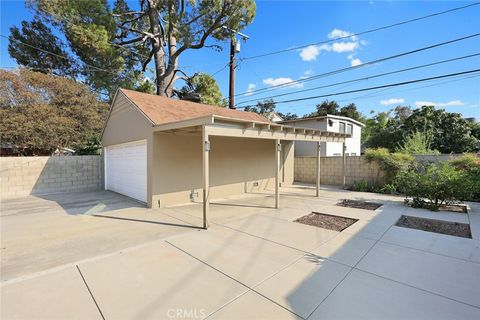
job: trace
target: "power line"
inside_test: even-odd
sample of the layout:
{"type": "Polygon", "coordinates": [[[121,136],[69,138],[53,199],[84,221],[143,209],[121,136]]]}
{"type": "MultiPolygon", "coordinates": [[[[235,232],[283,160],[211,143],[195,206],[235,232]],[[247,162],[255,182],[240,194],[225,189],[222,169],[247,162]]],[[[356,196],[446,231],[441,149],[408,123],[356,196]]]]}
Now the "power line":
{"type": "MultiPolygon", "coordinates": [[[[472,69],[474,70],[469,70],[455,73],[426,78],[419,79],[401,82],[384,85],[365,88],[347,91],[327,94],[307,97],[287,100],[277,101],[276,104],[287,103],[314,99],[347,94],[351,93],[360,92],[379,89],[384,88],[400,86],[415,83],[445,78],[457,76],[465,74],[469,74],[477,72],[480,72],[480,69],[472,69]]],[[[249,105],[247,106],[237,107],[239,108],[253,107],[256,105],[249,105]]]]}
{"type": "Polygon", "coordinates": [[[463,56],[449,59],[435,62],[397,70],[379,74],[377,74],[360,78],[324,85],[306,89],[299,90],[291,92],[258,98],[256,99],[252,99],[239,102],[239,104],[255,101],[262,99],[268,99],[300,93],[324,88],[331,87],[343,84],[351,83],[364,80],[368,80],[379,77],[418,69],[432,66],[455,61],[480,56],[480,53],[472,54],[463,56]]]}
{"type": "Polygon", "coordinates": [[[292,51],[304,48],[311,46],[325,44],[333,42],[340,40],[375,32],[378,31],[387,29],[414,22],[445,14],[469,8],[480,4],[480,2],[470,4],[431,14],[424,16],[411,19],[380,27],[364,31],[351,34],[345,36],[304,45],[295,47],[291,47],[286,49],[270,52],[244,58],[240,60],[250,60],[259,58],[278,54],[292,51]]]}
{"type": "MultiPolygon", "coordinates": [[[[70,60],[69,58],[52,52],[32,45],[24,42],[20,40],[11,38],[11,40],[12,40],[23,45],[27,46],[45,53],[48,54],[64,59],[68,61],[70,60]]],[[[116,72],[109,70],[97,67],[96,66],[85,63],[83,63],[84,65],[95,69],[98,71],[108,72],[109,73],[116,74],[116,72]]],[[[0,37],[2,37],[10,40],[10,39],[9,37],[0,34],[0,37]]]]}
{"type": "Polygon", "coordinates": [[[251,95],[256,92],[262,92],[275,90],[278,88],[287,87],[295,84],[314,80],[320,78],[356,69],[381,62],[394,59],[405,56],[435,48],[457,42],[480,36],[480,33],[476,33],[470,35],[454,39],[420,48],[404,52],[390,56],[366,62],[359,65],[339,69],[331,71],[317,75],[287,82],[282,84],[272,86],[238,94],[237,96],[246,95],[251,95]]]}

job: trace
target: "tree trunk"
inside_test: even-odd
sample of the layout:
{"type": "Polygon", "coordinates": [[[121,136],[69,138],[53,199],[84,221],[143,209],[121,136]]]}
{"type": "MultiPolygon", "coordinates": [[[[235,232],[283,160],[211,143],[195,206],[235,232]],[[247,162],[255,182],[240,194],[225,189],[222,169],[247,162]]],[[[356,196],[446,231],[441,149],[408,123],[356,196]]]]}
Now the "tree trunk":
{"type": "Polygon", "coordinates": [[[161,40],[163,36],[162,30],[159,23],[159,13],[157,8],[153,0],[148,0],[148,13],[150,25],[150,32],[155,36],[150,39],[152,46],[153,54],[153,58],[155,63],[156,83],[156,94],[158,95],[167,96],[166,89],[164,81],[165,73],[165,54],[163,50],[161,40]]]}

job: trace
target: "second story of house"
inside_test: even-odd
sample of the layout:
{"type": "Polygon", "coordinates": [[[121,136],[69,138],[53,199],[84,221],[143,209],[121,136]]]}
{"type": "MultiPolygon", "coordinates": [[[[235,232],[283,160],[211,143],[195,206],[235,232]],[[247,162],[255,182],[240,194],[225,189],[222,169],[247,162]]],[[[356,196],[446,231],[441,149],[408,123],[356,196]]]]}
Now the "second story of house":
{"type": "MultiPolygon", "coordinates": [[[[321,116],[297,119],[279,122],[296,127],[318,129],[325,131],[351,134],[351,138],[346,138],[347,155],[360,155],[361,149],[361,134],[364,124],[351,118],[334,115],[324,115],[326,116],[321,116]]],[[[321,151],[322,156],[340,156],[342,151],[341,143],[331,143],[323,144],[323,148],[321,151]]],[[[299,144],[296,151],[296,155],[301,156],[313,156],[315,153],[314,146],[299,144]]]]}

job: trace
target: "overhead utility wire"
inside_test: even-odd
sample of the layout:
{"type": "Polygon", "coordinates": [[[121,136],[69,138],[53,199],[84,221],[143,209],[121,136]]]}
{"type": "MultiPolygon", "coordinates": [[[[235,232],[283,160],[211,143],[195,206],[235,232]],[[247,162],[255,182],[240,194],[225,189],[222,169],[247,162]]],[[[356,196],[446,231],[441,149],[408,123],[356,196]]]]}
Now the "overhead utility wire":
{"type": "Polygon", "coordinates": [[[290,95],[329,87],[360,81],[364,80],[368,80],[379,77],[418,69],[432,66],[455,61],[480,56],[480,53],[472,54],[463,56],[449,59],[435,62],[397,70],[379,74],[377,74],[360,78],[324,85],[306,89],[299,90],[291,92],[280,94],[242,101],[237,104],[241,104],[254,101],[258,101],[260,99],[269,99],[277,97],[290,95]]]}
{"type": "MultiPolygon", "coordinates": [[[[360,92],[379,89],[384,88],[392,87],[401,86],[414,83],[440,79],[457,76],[465,74],[469,74],[477,72],[480,72],[480,69],[475,69],[454,73],[448,74],[432,77],[413,80],[395,83],[384,85],[365,88],[334,93],[327,94],[307,97],[287,100],[277,101],[276,104],[286,103],[293,102],[308,100],[327,97],[347,94],[351,93],[360,92]]],[[[248,105],[246,106],[236,107],[239,108],[253,107],[256,105],[248,105]]]]}
{"type": "MultiPolygon", "coordinates": [[[[57,54],[52,52],[32,45],[16,39],[12,39],[12,40],[21,44],[51,55],[67,60],[67,61],[70,60],[69,58],[62,55],[57,54]]],[[[84,65],[95,69],[98,71],[102,71],[114,74],[116,74],[116,72],[109,70],[97,67],[96,66],[85,63],[83,63],[84,65]]],[[[9,37],[0,34],[0,38],[1,37],[9,39],[9,37]]]]}
{"type": "Polygon", "coordinates": [[[420,17],[415,18],[376,28],[364,31],[351,34],[350,35],[336,38],[308,44],[300,46],[292,47],[286,49],[265,53],[253,56],[245,57],[240,60],[249,60],[278,54],[292,51],[308,47],[309,46],[325,44],[333,42],[340,40],[362,35],[379,31],[418,21],[445,14],[469,8],[480,4],[480,2],[476,2],[463,6],[454,8],[420,17]]]}
{"type": "Polygon", "coordinates": [[[428,50],[442,46],[461,41],[480,36],[480,33],[476,33],[470,35],[454,39],[439,43],[416,49],[404,52],[390,56],[366,62],[356,66],[353,66],[335,70],[320,74],[300,79],[287,82],[282,84],[271,86],[266,88],[262,88],[238,94],[235,96],[250,95],[256,92],[261,92],[274,90],[277,88],[281,88],[290,86],[293,84],[305,82],[332,75],[364,67],[370,65],[385,61],[390,60],[409,55],[428,50]]]}

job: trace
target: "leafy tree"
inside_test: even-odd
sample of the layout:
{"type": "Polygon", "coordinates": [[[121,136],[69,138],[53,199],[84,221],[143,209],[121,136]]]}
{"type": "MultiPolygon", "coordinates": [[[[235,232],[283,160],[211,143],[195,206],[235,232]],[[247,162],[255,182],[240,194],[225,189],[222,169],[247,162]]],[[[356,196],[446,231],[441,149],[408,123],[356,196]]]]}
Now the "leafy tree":
{"type": "Polygon", "coordinates": [[[312,117],[330,115],[335,115],[347,117],[351,118],[358,121],[362,122],[362,123],[366,121],[365,117],[357,110],[357,106],[353,103],[346,106],[342,107],[335,101],[330,101],[326,100],[321,103],[316,105],[316,111],[315,111],[305,116],[308,117],[312,117]]]}
{"type": "Polygon", "coordinates": [[[15,59],[20,64],[28,67],[35,71],[46,73],[52,73],[56,75],[65,76],[75,79],[78,72],[76,68],[74,59],[65,51],[66,45],[57,37],[53,33],[51,29],[38,19],[34,19],[32,22],[22,21],[22,26],[21,30],[14,26],[10,28],[11,34],[9,37],[9,42],[8,51],[11,57],[15,59]],[[46,53],[50,52],[54,54],[46,53]]]}
{"type": "Polygon", "coordinates": [[[298,117],[298,115],[297,114],[288,112],[288,113],[277,112],[280,117],[284,120],[286,121],[291,120],[297,119],[298,117]]]}
{"type": "Polygon", "coordinates": [[[215,79],[211,76],[205,73],[200,73],[195,75],[187,81],[188,85],[184,86],[178,93],[178,94],[181,99],[190,100],[203,103],[205,104],[214,105],[225,107],[226,103],[225,99],[224,99],[217,83],[215,79]]]}
{"type": "Polygon", "coordinates": [[[98,145],[99,138],[108,110],[108,105],[99,101],[86,86],[69,79],[21,69],[18,72],[11,72],[0,70],[0,134],[2,143],[9,144],[17,148],[20,153],[27,155],[50,155],[56,148],[69,147],[81,154],[92,151],[96,140],[98,145]]]}
{"type": "Polygon", "coordinates": [[[432,136],[430,134],[423,132],[416,132],[408,136],[407,136],[403,143],[398,149],[399,153],[400,152],[416,155],[439,154],[438,150],[432,150],[431,147],[432,136]]]}
{"type": "Polygon", "coordinates": [[[409,134],[419,131],[428,132],[432,137],[431,147],[443,153],[460,153],[478,150],[478,139],[473,136],[470,124],[458,113],[453,113],[447,112],[443,109],[436,109],[432,106],[424,106],[421,108],[414,110],[410,116],[406,118],[403,124],[403,131],[409,134]]]}
{"type": "Polygon", "coordinates": [[[256,106],[254,107],[245,107],[244,111],[248,111],[258,113],[258,114],[266,116],[267,118],[274,112],[275,112],[284,120],[291,120],[299,118],[296,114],[292,113],[289,112],[285,114],[286,113],[277,112],[276,109],[276,104],[274,100],[272,99],[267,99],[263,101],[258,101],[256,106]]]}
{"type": "Polygon", "coordinates": [[[229,39],[232,35],[230,30],[241,30],[254,20],[256,8],[254,0],[210,0],[194,1],[172,0],[145,0],[139,1],[139,6],[134,10],[130,9],[126,3],[122,0],[122,11],[114,14],[116,25],[121,31],[116,37],[116,44],[122,46],[146,46],[150,49],[146,58],[142,57],[143,71],[152,59],[155,65],[156,85],[156,91],[157,95],[172,96],[178,68],[179,56],[186,51],[200,49],[206,46],[219,48],[218,46],[206,44],[208,39],[222,40],[229,39]]]}

